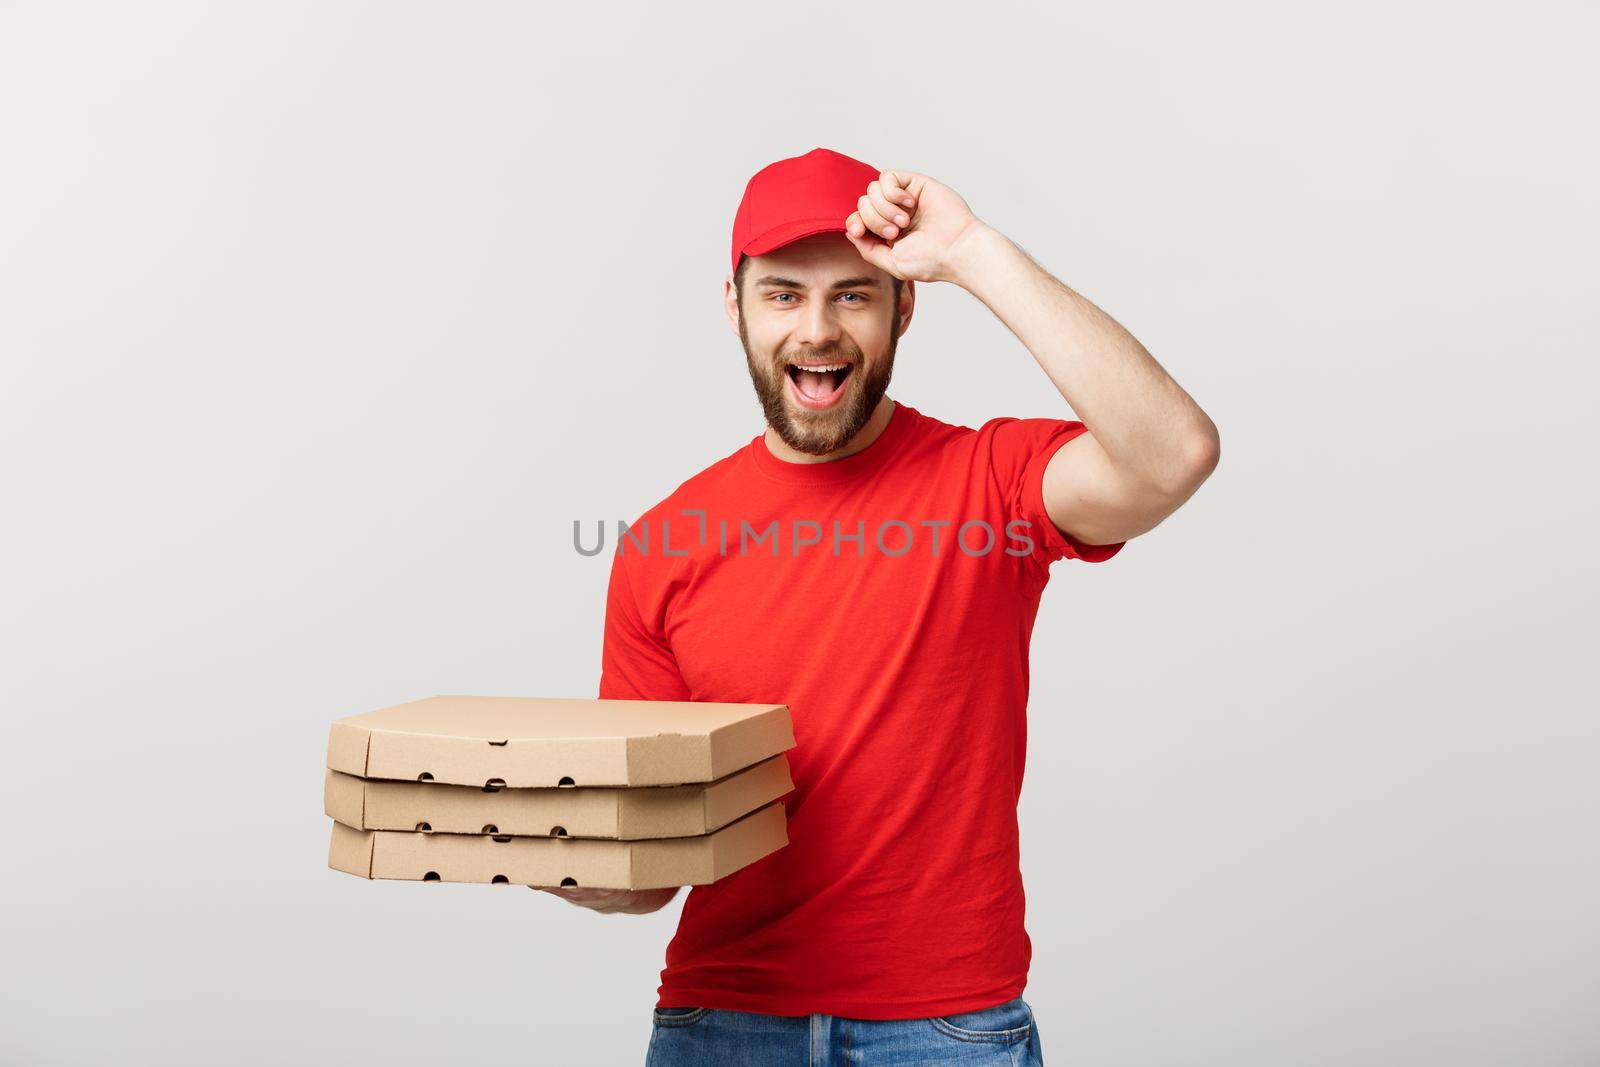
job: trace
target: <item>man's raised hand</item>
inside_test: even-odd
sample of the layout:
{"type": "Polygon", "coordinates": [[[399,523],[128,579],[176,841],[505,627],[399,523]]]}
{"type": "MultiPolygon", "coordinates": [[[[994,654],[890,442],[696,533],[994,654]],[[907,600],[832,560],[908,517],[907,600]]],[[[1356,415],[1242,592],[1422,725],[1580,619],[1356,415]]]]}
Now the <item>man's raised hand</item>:
{"type": "Polygon", "coordinates": [[[951,281],[958,242],[985,227],[956,192],[926,175],[904,170],[884,170],[858,200],[858,208],[845,219],[846,234],[865,261],[904,281],[951,281]]]}

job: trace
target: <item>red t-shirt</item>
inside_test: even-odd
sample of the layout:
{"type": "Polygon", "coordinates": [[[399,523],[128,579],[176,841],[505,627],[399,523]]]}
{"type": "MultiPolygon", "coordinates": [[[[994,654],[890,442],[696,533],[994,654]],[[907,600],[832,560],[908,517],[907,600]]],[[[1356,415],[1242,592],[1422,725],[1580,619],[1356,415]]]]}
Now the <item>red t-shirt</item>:
{"type": "Polygon", "coordinates": [[[785,797],[789,844],[715,883],[691,887],[667,953],[657,1007],[694,1006],[793,1015],[820,1013],[867,1019],[919,1018],[979,1010],[1022,995],[1031,958],[1019,864],[1017,806],[1024,773],[1029,639],[1051,561],[1063,558],[1104,561],[1123,547],[1080,545],[1061,535],[1042,508],[1042,473],[1054,450],[1086,429],[1081,422],[1047,418],[989,420],[979,429],[945,423],[898,403],[886,428],[870,446],[841,460],[799,465],[774,457],[762,436],[682,484],[619,537],[608,590],[599,697],[787,704],[798,744],[787,753],[795,789],[785,797]]]}

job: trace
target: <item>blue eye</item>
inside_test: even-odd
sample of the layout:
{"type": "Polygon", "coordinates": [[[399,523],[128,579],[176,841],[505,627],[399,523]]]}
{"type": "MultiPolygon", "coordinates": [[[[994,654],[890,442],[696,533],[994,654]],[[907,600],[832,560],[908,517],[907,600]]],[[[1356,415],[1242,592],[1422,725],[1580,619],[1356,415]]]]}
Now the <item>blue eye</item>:
{"type": "MultiPolygon", "coordinates": [[[[855,292],[848,292],[840,295],[856,298],[850,302],[858,303],[865,302],[865,298],[862,294],[855,292]]],[[[772,299],[776,302],[793,302],[790,300],[779,300],[779,298],[786,297],[792,297],[794,294],[787,292],[780,292],[773,294],[772,299]]]]}

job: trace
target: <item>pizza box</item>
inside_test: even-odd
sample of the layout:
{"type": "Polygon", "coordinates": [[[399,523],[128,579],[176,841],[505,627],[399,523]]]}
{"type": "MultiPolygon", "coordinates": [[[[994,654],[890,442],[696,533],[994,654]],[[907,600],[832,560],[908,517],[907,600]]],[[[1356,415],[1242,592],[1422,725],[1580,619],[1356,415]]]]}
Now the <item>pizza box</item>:
{"type": "Polygon", "coordinates": [[[333,819],[357,830],[424,831],[439,833],[627,839],[684,837],[707,834],[793,790],[787,758],[781,753],[709,783],[642,787],[577,787],[484,789],[476,786],[424,782],[365,779],[332,770],[325,772],[325,813],[333,819]]]}
{"type": "Polygon", "coordinates": [[[360,778],[417,781],[476,786],[484,789],[672,785],[713,782],[795,746],[789,710],[786,705],[599,699],[472,696],[437,696],[338,719],[330,727],[327,768],[360,778]]]}
{"type": "Polygon", "coordinates": [[[787,844],[787,814],[782,801],[774,801],[711,833],[699,836],[631,841],[552,837],[529,837],[354,829],[334,820],[329,853],[330,868],[372,879],[510,884],[549,887],[568,886],[625,889],[647,889],[711,883],[761,859],[787,844]]]}

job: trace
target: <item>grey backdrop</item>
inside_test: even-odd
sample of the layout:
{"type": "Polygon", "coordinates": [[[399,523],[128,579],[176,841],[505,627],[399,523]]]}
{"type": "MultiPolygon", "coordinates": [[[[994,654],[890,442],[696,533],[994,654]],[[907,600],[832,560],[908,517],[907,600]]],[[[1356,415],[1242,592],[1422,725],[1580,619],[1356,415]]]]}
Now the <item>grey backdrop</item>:
{"type": "MultiPolygon", "coordinates": [[[[370,883],[326,870],[320,762],[332,718],[434,693],[593,695],[607,563],[571,549],[572,519],[627,518],[761,431],[760,413],[719,304],[732,212],[754,169],[820,145],[934,176],[1136,334],[1218,422],[1222,465],[1189,506],[1106,565],[1057,563],[1035,633],[1030,759],[1021,811],[1035,1007],[1049,1064],[1580,1064],[1600,1059],[1594,691],[1596,290],[1595,8],[1580,3],[1034,6],[193,4],[0,6],[0,395],[5,843],[0,1060],[23,1064],[642,1063],[662,955],[682,903],[649,917],[596,915],[527,889],[370,883]]],[[[924,286],[890,393],[948,422],[1067,413],[1033,359],[980,303],[952,286],[924,286]]]]}

